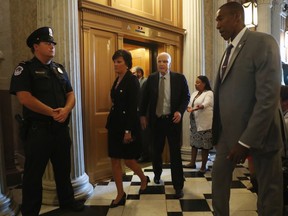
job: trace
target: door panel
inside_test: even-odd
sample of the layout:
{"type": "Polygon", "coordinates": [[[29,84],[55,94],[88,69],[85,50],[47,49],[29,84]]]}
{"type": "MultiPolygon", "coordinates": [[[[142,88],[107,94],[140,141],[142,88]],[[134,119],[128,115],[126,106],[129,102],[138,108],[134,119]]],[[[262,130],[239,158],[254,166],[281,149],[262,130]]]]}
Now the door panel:
{"type": "Polygon", "coordinates": [[[112,33],[92,29],[84,30],[83,40],[84,44],[83,57],[82,91],[83,96],[82,101],[83,101],[84,131],[85,161],[86,170],[90,178],[91,183],[101,179],[107,178],[112,176],[110,161],[107,150],[107,131],[105,128],[107,118],[111,106],[110,93],[110,89],[115,78],[112,60],[112,56],[116,49],[116,43],[117,35],[112,33]]]}

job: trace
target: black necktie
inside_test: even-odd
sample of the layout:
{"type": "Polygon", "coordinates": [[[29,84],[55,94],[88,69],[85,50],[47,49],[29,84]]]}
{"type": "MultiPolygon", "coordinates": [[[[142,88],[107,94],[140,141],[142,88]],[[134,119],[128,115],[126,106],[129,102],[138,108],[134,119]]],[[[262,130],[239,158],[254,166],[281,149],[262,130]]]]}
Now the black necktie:
{"type": "Polygon", "coordinates": [[[233,45],[231,44],[227,47],[226,51],[225,58],[222,65],[221,76],[222,80],[225,74],[226,69],[228,64],[228,62],[232,48],[233,48],[233,45]]]}

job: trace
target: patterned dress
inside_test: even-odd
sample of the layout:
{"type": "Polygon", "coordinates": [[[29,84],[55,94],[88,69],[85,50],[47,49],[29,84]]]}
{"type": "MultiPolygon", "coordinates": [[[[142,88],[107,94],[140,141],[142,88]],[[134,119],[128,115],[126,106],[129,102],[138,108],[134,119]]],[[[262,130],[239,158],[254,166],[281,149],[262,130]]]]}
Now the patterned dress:
{"type": "Polygon", "coordinates": [[[203,131],[197,131],[195,119],[193,113],[191,113],[190,116],[190,145],[195,147],[198,148],[208,149],[212,149],[212,131],[211,129],[203,131]]]}
{"type": "MultiPolygon", "coordinates": [[[[190,145],[193,147],[203,149],[211,149],[213,148],[212,143],[212,129],[201,131],[197,131],[196,121],[195,120],[195,116],[193,112],[191,113],[190,114],[190,145]]],[[[194,104],[194,103],[197,98],[199,95],[197,94],[193,100],[192,105],[193,108],[194,104]]]]}

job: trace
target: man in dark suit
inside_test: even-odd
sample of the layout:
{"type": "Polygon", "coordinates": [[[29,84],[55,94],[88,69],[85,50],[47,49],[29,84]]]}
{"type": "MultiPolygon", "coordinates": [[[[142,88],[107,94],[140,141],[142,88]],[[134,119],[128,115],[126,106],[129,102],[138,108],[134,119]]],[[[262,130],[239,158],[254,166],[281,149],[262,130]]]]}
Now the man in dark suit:
{"type": "Polygon", "coordinates": [[[174,198],[179,198],[183,197],[183,190],[184,180],[181,156],[181,140],[182,120],[183,114],[185,111],[189,102],[190,96],[186,78],[181,74],[170,71],[171,57],[168,53],[164,52],[157,55],[157,67],[158,71],[150,75],[147,80],[145,89],[143,93],[140,111],[141,117],[141,125],[143,129],[146,128],[148,123],[146,115],[148,109],[149,122],[153,136],[153,160],[152,160],[154,175],[154,182],[159,185],[162,171],[162,154],[165,143],[165,138],[167,137],[169,146],[170,154],[171,168],[172,182],[176,193],[174,198]]]}
{"type": "Polygon", "coordinates": [[[281,135],[281,130],[279,110],[279,101],[281,77],[281,69],[279,48],[274,38],[270,35],[258,32],[249,31],[245,26],[244,21],[244,11],[242,5],[236,2],[228,2],[220,7],[216,15],[217,28],[223,38],[230,42],[228,47],[232,47],[230,54],[227,48],[220,65],[215,83],[214,98],[215,98],[212,130],[214,143],[217,151],[212,172],[212,202],[215,216],[229,216],[230,185],[232,180],[232,173],[236,165],[244,162],[248,154],[252,156],[255,168],[256,177],[259,184],[258,201],[257,203],[258,215],[265,216],[281,216],[283,207],[282,186],[283,183],[281,165],[281,149],[283,145],[281,135]]]}

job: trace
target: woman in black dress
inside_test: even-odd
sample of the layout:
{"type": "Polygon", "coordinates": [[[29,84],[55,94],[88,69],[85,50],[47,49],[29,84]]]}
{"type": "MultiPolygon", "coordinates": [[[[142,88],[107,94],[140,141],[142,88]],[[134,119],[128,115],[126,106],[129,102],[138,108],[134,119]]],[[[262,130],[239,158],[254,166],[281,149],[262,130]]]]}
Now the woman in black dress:
{"type": "Polygon", "coordinates": [[[141,168],[138,164],[136,160],[139,156],[141,148],[138,141],[139,137],[140,127],[138,112],[138,102],[140,90],[139,82],[136,76],[133,75],[130,70],[132,66],[132,57],[129,51],[123,50],[117,50],[112,57],[115,72],[118,76],[114,82],[111,91],[112,106],[108,118],[106,127],[108,130],[108,154],[111,159],[112,169],[113,175],[117,189],[117,196],[115,200],[113,200],[110,206],[112,208],[125,204],[126,200],[126,194],[123,189],[122,176],[123,173],[121,163],[121,159],[124,159],[125,165],[129,167],[140,178],[141,182],[139,193],[143,193],[147,187],[148,182],[150,181],[148,176],[145,176],[141,168]]]}

